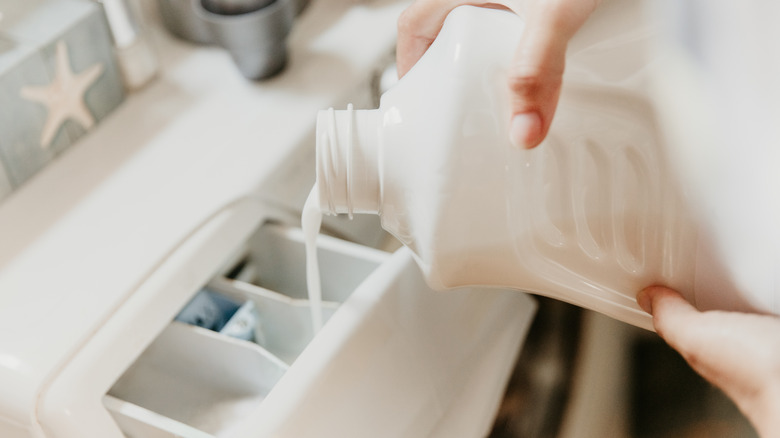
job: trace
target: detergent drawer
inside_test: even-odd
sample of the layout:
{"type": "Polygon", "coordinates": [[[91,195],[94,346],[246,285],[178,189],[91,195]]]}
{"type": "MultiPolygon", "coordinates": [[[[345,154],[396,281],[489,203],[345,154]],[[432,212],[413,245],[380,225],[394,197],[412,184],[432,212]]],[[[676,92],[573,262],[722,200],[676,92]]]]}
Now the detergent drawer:
{"type": "MultiPolygon", "coordinates": [[[[126,436],[224,436],[247,415],[261,406],[264,399],[314,337],[305,279],[305,253],[302,231],[296,227],[268,222],[262,225],[230,259],[229,264],[198,292],[197,297],[205,293],[228,302],[237,303],[238,307],[218,332],[207,327],[215,309],[200,307],[201,314],[190,318],[202,324],[182,322],[178,316],[151,344],[113,386],[103,401],[126,436]],[[235,314],[242,311],[247,314],[236,322],[235,314]],[[224,328],[234,324],[232,337],[224,328]]],[[[388,257],[388,253],[328,236],[319,236],[318,253],[322,268],[323,320],[327,321],[362,281],[388,257]]]]}
{"type": "Polygon", "coordinates": [[[408,249],[391,253],[326,235],[318,236],[318,254],[321,268],[323,329],[314,333],[305,280],[305,255],[302,230],[283,221],[266,220],[235,250],[213,278],[194,292],[179,312],[113,384],[101,401],[123,435],[129,437],[220,437],[409,436],[476,436],[488,430],[516,355],[536,307],[527,295],[512,291],[473,289],[439,293],[428,288],[408,249]],[[225,316],[216,316],[214,309],[227,309],[225,316]]]}

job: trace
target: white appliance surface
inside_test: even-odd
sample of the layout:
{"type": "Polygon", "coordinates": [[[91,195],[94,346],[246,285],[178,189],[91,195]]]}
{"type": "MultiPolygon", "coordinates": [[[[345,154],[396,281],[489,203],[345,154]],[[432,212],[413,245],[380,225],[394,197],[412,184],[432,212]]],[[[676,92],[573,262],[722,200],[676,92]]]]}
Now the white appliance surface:
{"type": "MultiPolygon", "coordinates": [[[[171,38],[156,25],[150,26],[164,67],[158,80],[132,97],[77,145],[0,205],[0,405],[4,421],[12,427],[3,437],[36,424],[30,413],[47,411],[40,401],[67,364],[103,331],[120,308],[132,307],[140,288],[172,253],[192,244],[194,233],[206,241],[210,230],[226,225],[241,230],[230,218],[257,207],[234,201],[255,191],[279,164],[314,147],[312,132],[316,110],[344,104],[350,93],[362,86],[377,64],[394,46],[397,18],[405,2],[383,0],[360,3],[349,0],[313,1],[299,18],[289,40],[289,60],[285,72],[269,81],[253,83],[241,77],[224,49],[194,46],[171,38]],[[218,223],[201,229],[211,218],[218,223]]],[[[148,337],[143,330],[160,330],[153,315],[128,315],[151,323],[125,338],[130,347],[148,337]]],[[[193,263],[191,278],[179,282],[196,289],[204,280],[193,263]]],[[[106,354],[95,359],[105,365],[129,358],[106,354]]],[[[160,299],[160,312],[175,312],[174,305],[160,299]]],[[[118,377],[95,375],[95,385],[118,377]]]]}

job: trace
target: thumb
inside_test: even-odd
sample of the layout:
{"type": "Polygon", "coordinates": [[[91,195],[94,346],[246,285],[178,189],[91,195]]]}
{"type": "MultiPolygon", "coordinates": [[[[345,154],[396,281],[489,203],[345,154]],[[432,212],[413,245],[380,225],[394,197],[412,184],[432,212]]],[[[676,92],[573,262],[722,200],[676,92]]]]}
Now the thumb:
{"type": "MultiPolygon", "coordinates": [[[[728,392],[728,386],[743,388],[750,386],[760,386],[760,382],[754,381],[755,377],[763,373],[758,370],[767,362],[760,360],[765,347],[778,343],[774,339],[766,344],[756,343],[756,339],[764,337],[760,330],[766,323],[756,315],[714,311],[700,312],[690,304],[676,291],[660,286],[652,286],[641,291],[637,298],[641,307],[652,314],[655,330],[670,346],[676,350],[703,376],[728,392]],[[755,360],[750,363],[742,362],[749,357],[755,360]]],[[[776,320],[771,320],[771,324],[777,324],[776,320]]]]}
{"type": "Polygon", "coordinates": [[[716,311],[699,312],[678,293],[665,287],[655,286],[641,291],[637,298],[641,307],[653,315],[654,325],[658,334],[673,348],[679,352],[696,371],[731,397],[759,431],[780,430],[780,421],[775,412],[780,403],[780,339],[777,335],[780,331],[780,319],[773,316],[716,311]]]}
{"type": "Polygon", "coordinates": [[[552,0],[532,2],[526,12],[526,26],[509,73],[509,85],[511,96],[511,108],[512,116],[510,136],[514,145],[530,149],[536,146],[546,137],[556,109],[561,88],[568,42],[589,16],[599,2],[594,0],[552,0]]]}

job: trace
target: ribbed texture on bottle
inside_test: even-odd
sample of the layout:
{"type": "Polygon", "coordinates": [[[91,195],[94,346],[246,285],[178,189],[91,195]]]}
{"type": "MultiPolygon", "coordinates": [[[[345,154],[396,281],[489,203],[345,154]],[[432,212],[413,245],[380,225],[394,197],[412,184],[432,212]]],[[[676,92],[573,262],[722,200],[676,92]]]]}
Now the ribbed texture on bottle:
{"type": "Polygon", "coordinates": [[[381,195],[379,175],[378,150],[380,121],[380,110],[353,110],[351,103],[346,110],[328,110],[320,111],[317,118],[316,141],[317,182],[321,209],[325,214],[329,214],[378,213],[381,205],[381,195]]]}

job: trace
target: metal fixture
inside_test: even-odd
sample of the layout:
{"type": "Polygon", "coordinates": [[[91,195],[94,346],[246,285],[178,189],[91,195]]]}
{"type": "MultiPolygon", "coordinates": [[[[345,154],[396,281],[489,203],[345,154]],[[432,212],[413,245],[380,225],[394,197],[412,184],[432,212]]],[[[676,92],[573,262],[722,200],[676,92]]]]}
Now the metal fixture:
{"type": "Polygon", "coordinates": [[[292,27],[295,18],[305,7],[309,0],[159,0],[160,10],[166,28],[177,37],[199,44],[216,44],[227,50],[241,73],[248,79],[259,80],[272,77],[284,68],[287,58],[286,39],[292,27]]]}

